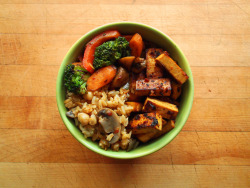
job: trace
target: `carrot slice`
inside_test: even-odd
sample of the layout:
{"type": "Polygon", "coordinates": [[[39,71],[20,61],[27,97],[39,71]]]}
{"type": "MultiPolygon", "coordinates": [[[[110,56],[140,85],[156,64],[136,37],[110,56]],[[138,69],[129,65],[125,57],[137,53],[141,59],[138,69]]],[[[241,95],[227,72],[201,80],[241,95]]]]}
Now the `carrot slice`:
{"type": "Polygon", "coordinates": [[[96,47],[100,46],[103,43],[109,40],[116,38],[120,36],[120,33],[116,30],[112,30],[110,31],[106,31],[100,34],[95,37],[89,42],[87,43],[86,48],[84,54],[83,61],[82,59],[83,66],[88,72],[93,73],[94,71],[93,63],[94,59],[94,55],[96,47]]]}
{"type": "Polygon", "coordinates": [[[136,35],[135,33],[129,43],[129,45],[131,49],[131,55],[136,57],[140,57],[142,52],[143,46],[143,42],[142,38],[140,34],[136,33],[136,35]]]}
{"type": "Polygon", "coordinates": [[[116,74],[117,70],[115,66],[111,65],[99,69],[90,76],[87,81],[87,90],[91,91],[95,91],[104,86],[108,84],[112,81],[116,74]]]}

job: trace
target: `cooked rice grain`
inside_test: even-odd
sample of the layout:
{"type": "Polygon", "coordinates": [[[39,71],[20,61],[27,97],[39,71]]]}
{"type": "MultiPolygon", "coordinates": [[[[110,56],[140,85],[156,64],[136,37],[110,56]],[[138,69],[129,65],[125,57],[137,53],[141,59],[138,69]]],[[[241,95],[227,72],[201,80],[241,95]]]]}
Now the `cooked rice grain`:
{"type": "Polygon", "coordinates": [[[76,124],[82,132],[86,138],[91,137],[93,141],[99,140],[99,146],[106,150],[110,147],[115,151],[119,151],[119,147],[123,149],[127,148],[129,141],[131,137],[131,132],[127,133],[125,128],[128,124],[128,117],[132,111],[133,107],[125,104],[125,103],[129,96],[129,90],[121,89],[118,91],[113,90],[109,92],[107,86],[101,89],[103,90],[93,92],[89,91],[83,95],[83,98],[68,92],[66,96],[67,97],[64,103],[67,108],[73,112],[76,118],[75,119],[76,124]],[[108,141],[110,141],[113,137],[112,133],[104,136],[104,133],[100,133],[99,118],[97,115],[98,111],[103,108],[110,108],[116,112],[119,117],[120,122],[122,126],[120,139],[117,143],[110,145],[108,141]],[[88,116],[88,121],[83,118],[83,112],[86,117],[88,116]]]}

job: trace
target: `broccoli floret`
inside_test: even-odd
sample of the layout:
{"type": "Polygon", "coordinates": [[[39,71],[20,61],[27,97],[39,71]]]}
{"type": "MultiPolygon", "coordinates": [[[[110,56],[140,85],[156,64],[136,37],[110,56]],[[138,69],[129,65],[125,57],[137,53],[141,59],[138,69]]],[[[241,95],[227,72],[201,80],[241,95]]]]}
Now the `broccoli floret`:
{"type": "Polygon", "coordinates": [[[97,69],[102,67],[107,66],[114,64],[117,60],[123,57],[128,56],[130,55],[130,51],[129,42],[123,37],[119,37],[113,41],[109,41],[104,43],[98,47],[96,48],[94,56],[95,58],[93,64],[94,68],[97,69]]]}
{"type": "Polygon", "coordinates": [[[80,66],[77,66],[70,64],[66,66],[64,78],[64,85],[69,92],[72,92],[76,94],[84,94],[86,91],[86,82],[89,76],[91,76],[87,73],[86,73],[87,71],[80,66]]]}

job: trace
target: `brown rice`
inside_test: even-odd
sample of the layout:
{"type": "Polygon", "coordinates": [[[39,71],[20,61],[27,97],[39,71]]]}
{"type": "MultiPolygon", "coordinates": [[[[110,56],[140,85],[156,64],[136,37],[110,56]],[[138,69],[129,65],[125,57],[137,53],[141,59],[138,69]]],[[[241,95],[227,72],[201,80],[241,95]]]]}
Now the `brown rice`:
{"type": "Polygon", "coordinates": [[[106,150],[109,148],[116,151],[119,151],[119,148],[124,149],[128,147],[129,140],[131,137],[131,131],[127,134],[126,127],[128,124],[128,117],[132,111],[133,107],[125,104],[125,103],[129,96],[129,90],[121,89],[118,91],[115,90],[109,91],[104,87],[102,90],[93,92],[89,91],[81,97],[72,93],[67,92],[66,100],[64,101],[65,107],[69,109],[74,114],[75,118],[75,125],[78,126],[81,131],[86,138],[90,137],[94,141],[99,141],[99,146],[106,150]],[[121,135],[119,141],[113,144],[109,144],[109,140],[110,141],[114,135],[112,133],[108,135],[104,133],[103,129],[99,124],[99,118],[97,115],[98,111],[103,108],[111,108],[115,112],[116,112],[119,118],[121,125],[121,135]]]}

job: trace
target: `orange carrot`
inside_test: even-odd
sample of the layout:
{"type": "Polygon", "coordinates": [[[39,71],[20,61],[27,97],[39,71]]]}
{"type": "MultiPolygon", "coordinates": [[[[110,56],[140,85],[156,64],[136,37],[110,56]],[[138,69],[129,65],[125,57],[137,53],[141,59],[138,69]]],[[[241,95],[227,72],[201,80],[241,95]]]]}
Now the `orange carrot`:
{"type": "Polygon", "coordinates": [[[140,57],[141,55],[141,54],[143,47],[143,42],[142,38],[140,34],[136,33],[136,35],[135,33],[129,43],[129,45],[131,49],[131,55],[136,57],[140,57]]]}
{"type": "Polygon", "coordinates": [[[95,91],[104,86],[108,84],[112,81],[116,74],[117,70],[115,66],[111,65],[99,69],[90,76],[87,81],[87,90],[91,91],[95,91]]]}

